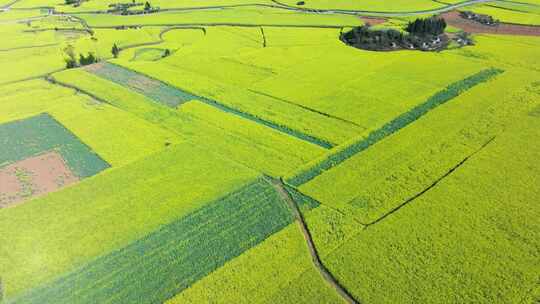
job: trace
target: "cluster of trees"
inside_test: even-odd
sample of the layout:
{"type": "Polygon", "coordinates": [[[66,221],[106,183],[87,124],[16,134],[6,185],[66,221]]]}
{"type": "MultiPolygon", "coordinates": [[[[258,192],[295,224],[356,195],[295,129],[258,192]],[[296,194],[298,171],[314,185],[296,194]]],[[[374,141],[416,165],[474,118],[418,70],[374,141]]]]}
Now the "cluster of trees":
{"type": "Polygon", "coordinates": [[[108,13],[115,13],[123,15],[133,15],[151,13],[159,11],[159,7],[153,7],[147,0],[144,4],[141,2],[137,2],[134,0],[130,3],[118,3],[110,4],[111,9],[108,10],[108,13]],[[142,10],[129,9],[138,6],[144,6],[142,10]]]}
{"type": "Polygon", "coordinates": [[[380,30],[372,30],[369,25],[364,25],[362,26],[353,28],[352,30],[341,35],[341,40],[350,45],[366,49],[374,50],[381,49],[391,48],[404,41],[404,34],[396,29],[380,30]]]}
{"type": "Polygon", "coordinates": [[[120,48],[118,47],[116,43],[114,43],[112,48],[111,53],[112,53],[114,58],[117,58],[120,52],[120,48]]]}
{"type": "Polygon", "coordinates": [[[475,21],[482,24],[491,26],[495,26],[499,24],[499,20],[493,18],[492,16],[483,14],[479,14],[469,11],[463,11],[459,13],[462,18],[463,18],[475,21]]]}
{"type": "Polygon", "coordinates": [[[371,50],[415,49],[428,50],[437,50],[443,48],[447,39],[443,34],[446,27],[446,22],[440,18],[430,18],[426,19],[419,19],[409,23],[405,29],[405,32],[394,29],[387,29],[375,30],[370,28],[369,24],[353,28],[350,32],[342,33],[340,37],[346,44],[359,48],[371,50]]]}
{"type": "Polygon", "coordinates": [[[66,66],[66,68],[74,68],[79,66],[83,66],[91,64],[98,62],[99,59],[91,52],[90,51],[87,55],[81,54],[83,53],[79,54],[78,60],[77,58],[74,47],[70,45],[68,45],[64,50],[66,66]]]}
{"type": "Polygon", "coordinates": [[[429,18],[419,18],[412,22],[409,22],[405,29],[409,33],[413,35],[422,36],[430,35],[434,36],[441,35],[444,31],[447,25],[445,20],[442,18],[436,18],[433,17],[429,18]]]}

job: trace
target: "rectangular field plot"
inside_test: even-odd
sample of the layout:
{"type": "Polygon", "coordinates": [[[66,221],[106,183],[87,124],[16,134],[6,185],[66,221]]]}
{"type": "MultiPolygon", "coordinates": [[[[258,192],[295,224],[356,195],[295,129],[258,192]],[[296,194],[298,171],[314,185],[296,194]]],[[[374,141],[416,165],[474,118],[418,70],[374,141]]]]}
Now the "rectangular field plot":
{"type": "Polygon", "coordinates": [[[253,182],[259,175],[255,172],[206,150],[198,148],[191,143],[180,143],[126,165],[108,170],[71,186],[12,208],[0,209],[0,230],[9,232],[0,234],[0,250],[0,266],[5,296],[10,299],[28,290],[62,276],[99,257],[120,249],[168,224],[188,215],[225,195],[253,182]],[[10,251],[4,251],[8,246],[10,251]]]}
{"type": "Polygon", "coordinates": [[[22,120],[7,123],[0,125],[0,144],[2,148],[0,151],[0,166],[4,166],[45,152],[54,150],[61,154],[67,165],[77,177],[82,178],[92,176],[110,166],[98,155],[91,150],[88,146],[84,144],[72,133],[52,117],[45,113],[22,120]]]}
{"type": "Polygon", "coordinates": [[[127,88],[81,70],[71,70],[54,74],[54,79],[59,82],[75,86],[84,91],[88,91],[118,108],[142,119],[149,123],[175,133],[196,145],[201,146],[256,170],[276,177],[287,174],[323,153],[325,149],[282,132],[234,114],[196,100],[188,102],[177,109],[173,109],[155,102],[148,98],[127,88]]]}
{"type": "Polygon", "coordinates": [[[261,242],[293,221],[292,213],[269,182],[260,179],[165,226],[124,248],[96,260],[60,279],[13,300],[12,303],[104,303],[108,302],[121,303],[160,303],[172,297],[209,273],[243,252],[261,242]]]}
{"type": "Polygon", "coordinates": [[[180,136],[114,106],[100,101],[71,89],[42,80],[33,80],[10,85],[3,87],[3,96],[0,96],[0,124],[46,113],[50,115],[102,158],[113,167],[122,166],[140,158],[159,151],[170,145],[181,141],[180,136]]]}
{"type": "Polygon", "coordinates": [[[0,208],[5,207],[32,197],[48,193],[73,183],[80,179],[94,175],[109,167],[109,164],[84,144],[73,134],[48,114],[41,114],[22,120],[0,124],[0,178],[0,208]]]}
{"type": "Polygon", "coordinates": [[[197,98],[195,96],[172,87],[161,82],[113,64],[105,63],[97,63],[86,68],[87,71],[104,78],[129,88],[155,101],[171,107],[176,107],[185,102],[197,98]]]}
{"type": "Polygon", "coordinates": [[[363,223],[372,223],[390,212],[431,185],[435,181],[476,151],[504,129],[506,124],[517,115],[529,112],[539,97],[531,83],[530,72],[507,71],[490,81],[473,88],[419,120],[382,140],[361,153],[357,154],[343,162],[329,168],[299,188],[322,202],[338,208],[357,217],[363,223]]]}
{"type": "Polygon", "coordinates": [[[540,167],[537,160],[540,156],[540,122],[538,118],[521,115],[514,121],[486,147],[430,190],[387,218],[363,231],[324,259],[328,265],[347,288],[364,303],[441,303],[441,299],[446,303],[534,303],[538,301],[538,250],[540,242],[536,232],[540,230],[538,199],[540,195],[540,167]]]}
{"type": "Polygon", "coordinates": [[[114,82],[141,94],[153,100],[167,105],[171,107],[176,107],[190,100],[198,100],[214,107],[222,111],[227,112],[297,138],[324,148],[331,148],[333,144],[325,140],[317,138],[307,133],[284,126],[250,113],[242,111],[236,108],[215,100],[201,96],[195,95],[184,90],[173,87],[163,82],[151,78],[145,75],[120,66],[108,63],[99,63],[88,67],[87,71],[114,82]]]}
{"type": "Polygon", "coordinates": [[[72,173],[70,169],[66,165],[61,155],[56,152],[46,152],[44,154],[22,160],[0,168],[0,208],[6,207],[14,204],[20,201],[46,193],[54,191],[64,186],[77,182],[80,179],[72,173]]]}

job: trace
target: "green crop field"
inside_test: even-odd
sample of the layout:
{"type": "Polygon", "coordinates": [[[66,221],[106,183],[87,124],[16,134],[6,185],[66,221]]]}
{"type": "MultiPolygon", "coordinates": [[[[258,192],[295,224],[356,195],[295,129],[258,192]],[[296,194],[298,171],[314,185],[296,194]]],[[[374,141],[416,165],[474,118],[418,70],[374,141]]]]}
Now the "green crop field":
{"type": "Polygon", "coordinates": [[[361,0],[162,0],[136,1],[88,0],[0,0],[0,304],[74,304],[295,303],[436,303],[535,304],[540,302],[540,43],[540,2],[536,0],[361,0]],[[458,14],[465,10],[479,14],[468,19],[458,14]],[[488,26],[486,14],[498,21],[488,26]]]}

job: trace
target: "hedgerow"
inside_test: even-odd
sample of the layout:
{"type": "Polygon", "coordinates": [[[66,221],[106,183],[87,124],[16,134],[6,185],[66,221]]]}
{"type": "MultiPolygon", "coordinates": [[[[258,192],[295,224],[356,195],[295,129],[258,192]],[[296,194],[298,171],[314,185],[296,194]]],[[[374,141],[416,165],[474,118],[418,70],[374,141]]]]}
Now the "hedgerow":
{"type": "Polygon", "coordinates": [[[395,132],[403,128],[418,119],[429,111],[461,94],[465,91],[477,85],[490,79],[503,72],[503,70],[495,68],[490,68],[481,71],[473,75],[459,81],[451,84],[444,89],[431,96],[423,103],[400,115],[380,128],[370,133],[367,137],[363,138],[340,150],[336,153],[332,154],[313,166],[301,172],[287,181],[294,186],[301,185],[311,180],[325,171],[341,163],[395,132]]]}
{"type": "Polygon", "coordinates": [[[147,76],[111,63],[104,63],[99,67],[88,70],[98,76],[99,76],[131,89],[153,100],[171,107],[176,107],[190,100],[198,100],[224,111],[255,122],[279,131],[311,143],[328,149],[334,147],[333,143],[270,121],[249,113],[241,111],[212,99],[195,95],[151,78],[147,76]]]}

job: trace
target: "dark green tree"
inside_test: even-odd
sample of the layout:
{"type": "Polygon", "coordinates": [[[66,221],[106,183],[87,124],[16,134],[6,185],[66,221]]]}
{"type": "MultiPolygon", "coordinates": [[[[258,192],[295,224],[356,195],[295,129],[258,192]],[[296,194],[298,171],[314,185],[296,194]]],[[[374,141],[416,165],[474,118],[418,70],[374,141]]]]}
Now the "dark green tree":
{"type": "Polygon", "coordinates": [[[146,2],[145,3],[144,10],[147,11],[151,10],[152,7],[150,3],[148,1],[146,2]]]}
{"type": "Polygon", "coordinates": [[[113,55],[114,58],[117,58],[120,52],[120,50],[117,45],[118,44],[114,43],[111,51],[113,55]]]}
{"type": "Polygon", "coordinates": [[[77,62],[76,58],[75,51],[74,47],[71,45],[67,45],[63,50],[63,51],[65,55],[66,68],[74,68],[77,66],[77,62]]]}

